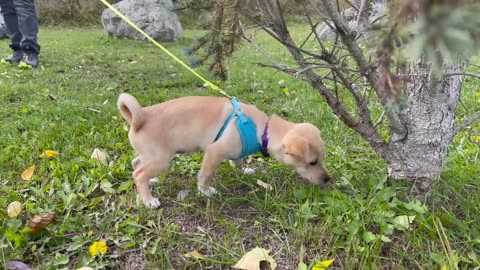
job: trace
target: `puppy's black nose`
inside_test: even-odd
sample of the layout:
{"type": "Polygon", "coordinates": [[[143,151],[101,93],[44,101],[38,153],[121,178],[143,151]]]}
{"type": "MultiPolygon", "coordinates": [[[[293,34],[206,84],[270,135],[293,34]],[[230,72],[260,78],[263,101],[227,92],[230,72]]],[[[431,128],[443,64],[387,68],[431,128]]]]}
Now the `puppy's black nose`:
{"type": "Polygon", "coordinates": [[[327,183],[331,180],[330,176],[326,176],[324,179],[324,182],[327,183]]]}

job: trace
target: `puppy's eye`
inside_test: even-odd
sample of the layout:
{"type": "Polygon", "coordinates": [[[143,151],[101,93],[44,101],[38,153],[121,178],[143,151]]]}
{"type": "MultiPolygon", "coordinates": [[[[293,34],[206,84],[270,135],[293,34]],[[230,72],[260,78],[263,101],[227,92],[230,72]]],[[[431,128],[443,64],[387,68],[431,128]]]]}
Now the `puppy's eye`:
{"type": "Polygon", "coordinates": [[[309,163],[311,166],[315,166],[318,162],[318,160],[314,160],[316,161],[313,161],[309,163]]]}

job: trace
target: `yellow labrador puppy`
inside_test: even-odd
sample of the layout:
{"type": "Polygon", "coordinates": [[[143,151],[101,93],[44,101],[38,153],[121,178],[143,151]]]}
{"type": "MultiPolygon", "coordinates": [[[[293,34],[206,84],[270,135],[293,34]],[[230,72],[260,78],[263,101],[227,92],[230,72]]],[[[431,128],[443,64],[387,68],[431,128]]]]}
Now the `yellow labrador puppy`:
{"type": "Polygon", "coordinates": [[[274,115],[270,117],[252,105],[237,103],[243,115],[229,118],[235,110],[228,98],[212,97],[186,97],[172,100],[148,107],[142,108],[135,98],[128,94],[124,93],[119,96],[117,105],[121,114],[130,125],[129,136],[129,141],[138,155],[132,162],[134,168],[133,177],[138,193],[146,206],[154,208],[160,205],[159,200],[153,197],[149,188],[149,180],[157,176],[166,169],[173,155],[179,153],[201,151],[205,152],[201,168],[198,174],[198,191],[207,196],[217,193],[210,183],[216,168],[224,160],[234,160],[234,164],[241,165],[241,158],[244,141],[236,123],[241,118],[246,116],[257,128],[252,130],[255,142],[264,154],[270,154],[276,159],[290,165],[303,177],[316,184],[322,184],[329,181],[330,177],[323,165],[323,161],[325,153],[324,146],[319,130],[310,123],[292,123],[274,115]]]}

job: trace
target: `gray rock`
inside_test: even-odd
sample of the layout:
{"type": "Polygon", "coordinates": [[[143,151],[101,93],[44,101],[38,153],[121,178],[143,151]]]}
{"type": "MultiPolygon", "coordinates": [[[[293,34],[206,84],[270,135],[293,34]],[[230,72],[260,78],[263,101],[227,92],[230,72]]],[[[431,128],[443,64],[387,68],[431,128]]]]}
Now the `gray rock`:
{"type": "MultiPolygon", "coordinates": [[[[173,5],[171,0],[124,0],[113,5],[117,9],[139,27],[157,41],[174,41],[182,37],[183,30],[177,16],[172,10],[173,5]]],[[[142,34],[129,25],[111,10],[107,8],[102,13],[102,22],[105,33],[115,36],[143,40],[147,39],[142,34]]]]}
{"type": "Polygon", "coordinates": [[[7,33],[6,26],[2,15],[0,13],[0,39],[8,38],[7,33]]]}

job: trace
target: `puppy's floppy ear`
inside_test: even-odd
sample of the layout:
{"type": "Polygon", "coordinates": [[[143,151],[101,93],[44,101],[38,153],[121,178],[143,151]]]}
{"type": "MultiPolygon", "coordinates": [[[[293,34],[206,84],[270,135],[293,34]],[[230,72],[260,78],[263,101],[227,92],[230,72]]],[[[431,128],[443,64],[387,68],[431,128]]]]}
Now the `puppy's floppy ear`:
{"type": "Polygon", "coordinates": [[[294,156],[300,159],[304,160],[308,156],[309,146],[308,142],[305,139],[301,138],[290,138],[286,140],[285,140],[282,146],[284,150],[285,154],[293,155],[294,156]]]}

